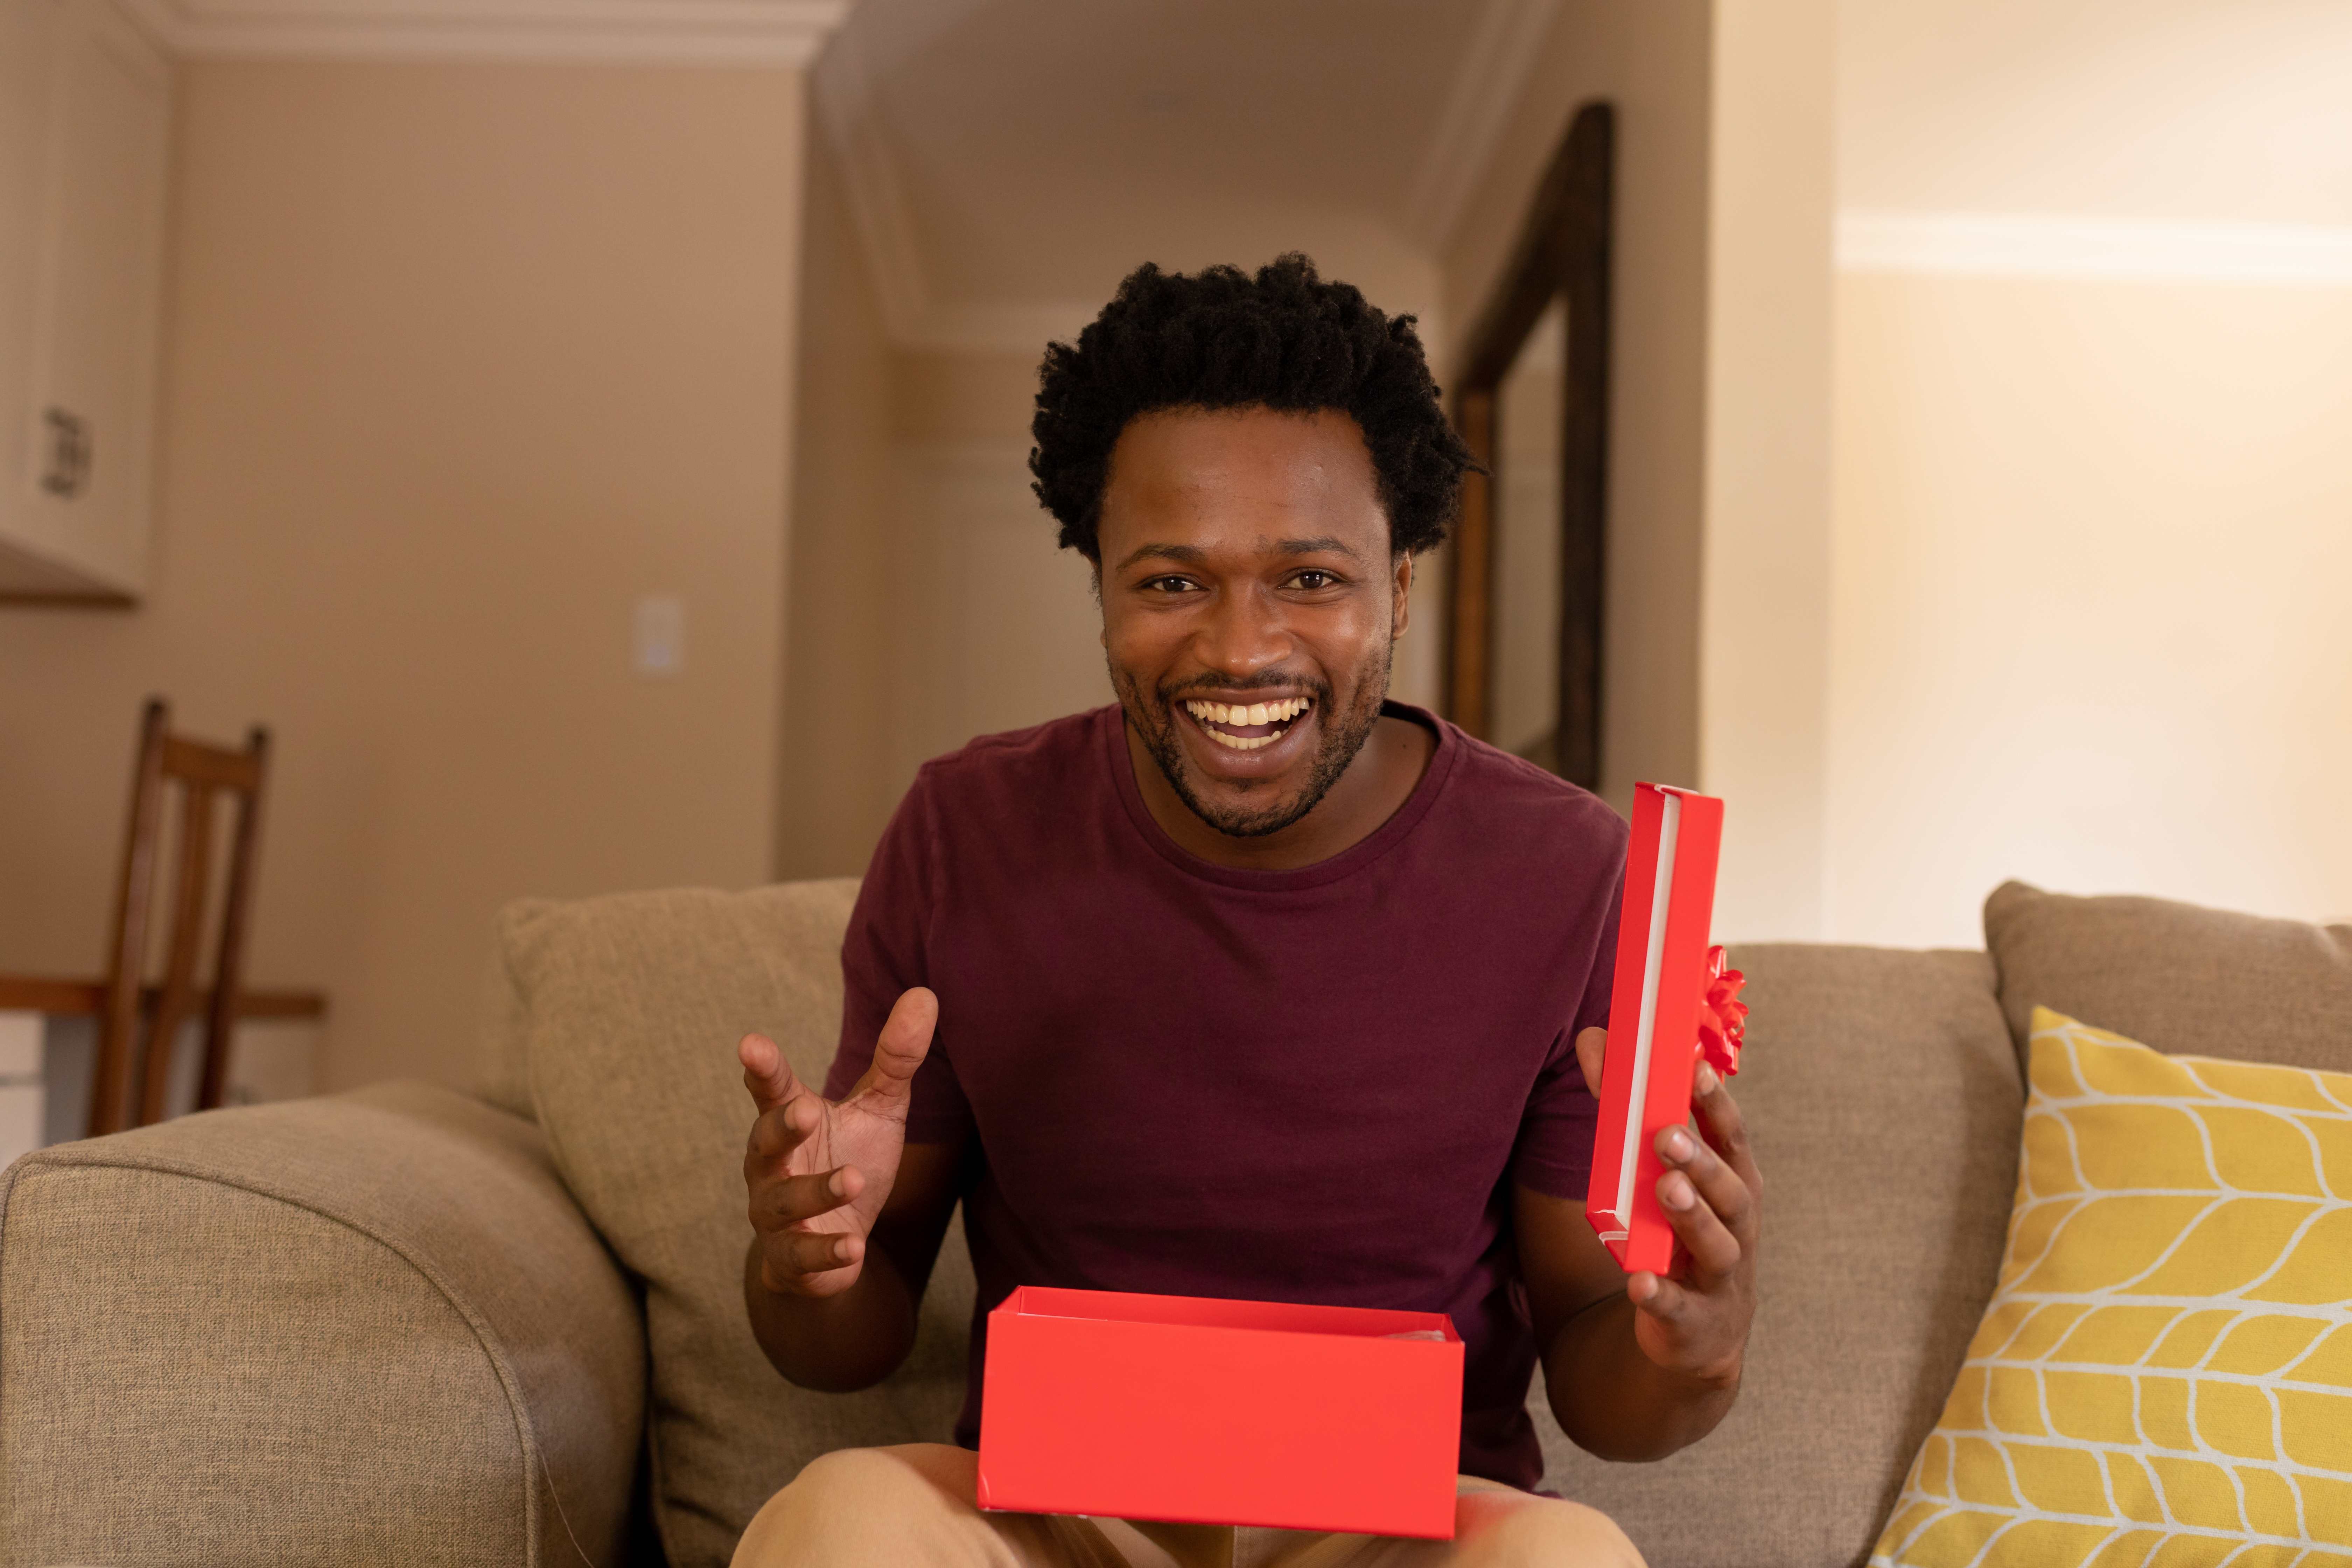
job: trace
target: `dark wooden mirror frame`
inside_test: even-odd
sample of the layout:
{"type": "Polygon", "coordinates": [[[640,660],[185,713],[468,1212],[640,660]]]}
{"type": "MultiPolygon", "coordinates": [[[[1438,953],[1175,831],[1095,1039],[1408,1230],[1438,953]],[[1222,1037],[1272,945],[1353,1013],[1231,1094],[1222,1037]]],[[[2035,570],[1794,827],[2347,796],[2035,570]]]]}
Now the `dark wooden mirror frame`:
{"type": "Polygon", "coordinates": [[[1485,472],[1467,475],[1453,540],[1448,589],[1445,683],[1449,717],[1475,737],[1489,738],[1494,681],[1495,467],[1499,386],[1553,300],[1566,300],[1567,332],[1560,485],[1561,569],[1556,767],[1561,777],[1596,790],[1600,778],[1614,110],[1608,102],[1592,102],[1579,110],[1538,189],[1515,251],[1469,340],[1453,404],[1456,427],[1485,472]]]}

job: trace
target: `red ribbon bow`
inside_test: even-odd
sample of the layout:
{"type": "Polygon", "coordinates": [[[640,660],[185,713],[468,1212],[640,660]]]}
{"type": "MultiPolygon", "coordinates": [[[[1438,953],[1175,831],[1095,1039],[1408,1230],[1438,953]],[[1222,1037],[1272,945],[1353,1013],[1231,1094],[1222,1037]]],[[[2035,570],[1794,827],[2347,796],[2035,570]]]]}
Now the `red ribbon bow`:
{"type": "Polygon", "coordinates": [[[1709,949],[1706,987],[1701,1006],[1696,1049],[1698,1056],[1725,1078],[1737,1075],[1748,1006],[1738,999],[1745,979],[1741,971],[1727,969],[1727,952],[1720,945],[1709,949]]]}

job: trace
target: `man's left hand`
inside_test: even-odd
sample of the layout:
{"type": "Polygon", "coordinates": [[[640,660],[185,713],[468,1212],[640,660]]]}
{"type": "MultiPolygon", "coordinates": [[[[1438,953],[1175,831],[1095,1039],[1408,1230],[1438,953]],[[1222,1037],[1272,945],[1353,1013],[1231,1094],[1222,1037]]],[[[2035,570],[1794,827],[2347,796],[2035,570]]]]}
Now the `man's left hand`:
{"type": "MultiPolygon", "coordinates": [[[[1696,1070],[1692,1100],[1697,1131],[1678,1125],[1660,1131],[1655,1147],[1666,1169],[1656,1186],[1658,1198],[1681,1244],[1667,1276],[1637,1270],[1627,1280],[1627,1295],[1635,1307],[1635,1337],[1645,1355],[1657,1365],[1727,1387],[1737,1384],[1754,1308],[1754,1266],[1762,1184],[1742,1118],[1719,1073],[1702,1061],[1696,1070]]],[[[1606,1031],[1595,1027],[1580,1033],[1576,1044],[1580,1068],[1596,1099],[1600,1098],[1606,1031]]]]}

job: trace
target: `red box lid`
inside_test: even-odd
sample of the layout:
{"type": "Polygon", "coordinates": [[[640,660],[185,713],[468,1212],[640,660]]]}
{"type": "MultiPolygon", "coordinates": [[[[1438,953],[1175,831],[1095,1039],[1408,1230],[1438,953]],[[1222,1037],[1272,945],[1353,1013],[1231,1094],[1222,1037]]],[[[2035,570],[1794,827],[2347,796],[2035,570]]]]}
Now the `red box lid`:
{"type": "Polygon", "coordinates": [[[977,1497],[984,1509],[1450,1539],[1453,1535],[1465,1349],[1448,1317],[1433,1313],[1021,1287],[990,1314],[977,1497]]]}

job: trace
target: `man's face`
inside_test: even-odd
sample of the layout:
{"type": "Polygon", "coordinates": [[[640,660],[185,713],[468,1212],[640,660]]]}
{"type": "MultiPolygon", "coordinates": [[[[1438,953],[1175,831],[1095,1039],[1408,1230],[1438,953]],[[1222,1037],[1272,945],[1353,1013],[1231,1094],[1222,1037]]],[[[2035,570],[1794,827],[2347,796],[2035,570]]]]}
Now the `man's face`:
{"type": "Polygon", "coordinates": [[[1103,634],[1110,674],[1129,723],[1185,805],[1214,829],[1237,837],[1269,836],[1305,816],[1344,772],[1372,731],[1387,689],[1392,639],[1403,630],[1411,560],[1392,555],[1371,457],[1355,420],[1335,410],[1294,414],[1257,409],[1158,411],[1131,421],[1114,449],[1098,528],[1103,634]]]}

